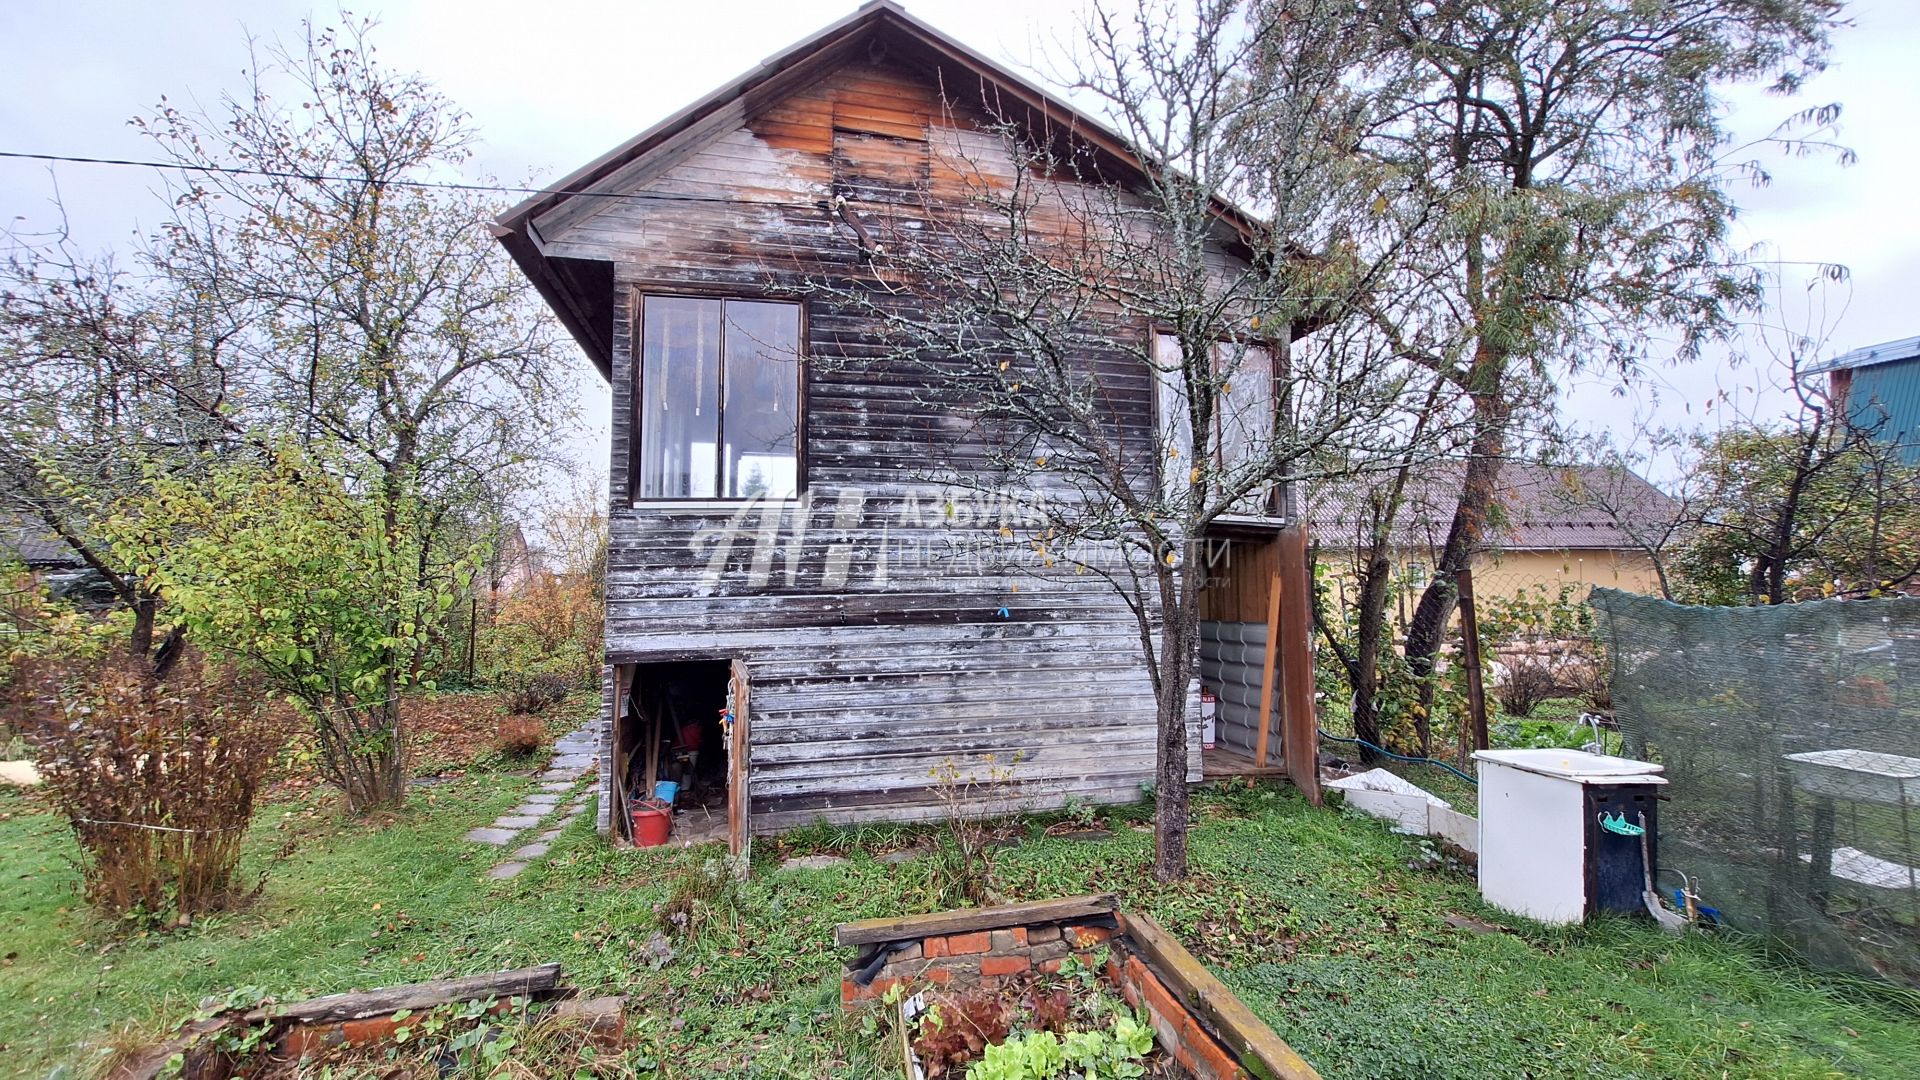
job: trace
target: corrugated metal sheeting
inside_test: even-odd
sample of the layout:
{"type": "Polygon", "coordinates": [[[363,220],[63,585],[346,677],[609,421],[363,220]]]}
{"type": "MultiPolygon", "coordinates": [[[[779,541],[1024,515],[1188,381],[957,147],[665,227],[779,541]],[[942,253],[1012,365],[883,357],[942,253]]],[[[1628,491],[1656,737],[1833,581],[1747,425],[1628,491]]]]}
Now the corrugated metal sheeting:
{"type": "MultiPolygon", "coordinates": [[[[1267,637],[1267,625],[1259,622],[1202,621],[1201,626],[1201,683],[1217,695],[1216,742],[1252,756],[1256,746],[1261,708],[1261,693],[1267,637]]],[[[1277,748],[1281,745],[1280,712],[1277,691],[1270,713],[1270,753],[1277,757],[1277,748]]]]}
{"type": "Polygon", "coordinates": [[[1908,464],[1920,464],[1920,356],[1861,367],[1852,371],[1847,396],[1848,411],[1854,425],[1867,428],[1879,427],[1878,438],[1898,444],[1902,449],[1902,460],[1908,464]]]}

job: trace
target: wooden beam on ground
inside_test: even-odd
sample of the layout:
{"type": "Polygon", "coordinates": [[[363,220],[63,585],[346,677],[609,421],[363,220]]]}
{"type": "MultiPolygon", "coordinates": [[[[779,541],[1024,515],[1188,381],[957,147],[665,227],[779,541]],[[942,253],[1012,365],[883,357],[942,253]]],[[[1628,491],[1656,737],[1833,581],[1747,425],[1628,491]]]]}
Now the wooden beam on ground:
{"type": "Polygon", "coordinates": [[[1456,579],[1462,623],[1463,641],[1463,662],[1466,669],[1468,688],[1468,701],[1474,749],[1484,750],[1489,748],[1488,719],[1482,669],[1482,649],[1479,634],[1471,568],[1464,568],[1459,571],[1456,579]]]}
{"type": "Polygon", "coordinates": [[[1117,909],[1117,900],[1111,893],[980,908],[961,909],[920,915],[865,920],[841,924],[834,929],[835,943],[840,946],[874,944],[951,934],[1112,916],[1117,909]]]}
{"type": "MultiPolygon", "coordinates": [[[[1260,717],[1255,749],[1254,764],[1257,769],[1265,769],[1269,762],[1269,736],[1276,693],[1275,679],[1280,633],[1281,600],[1282,586],[1279,571],[1280,562],[1275,551],[1272,559],[1273,569],[1267,578],[1266,637],[1264,652],[1260,717]]],[[[1277,537],[1271,542],[1276,548],[1280,541],[1277,537]]]]}
{"type": "Polygon", "coordinates": [[[1145,915],[1120,914],[1123,931],[1144,962],[1188,1011],[1203,1022],[1237,1057],[1248,1075],[1287,1080],[1320,1080],[1320,1074],[1226,987],[1179,942],[1145,915]]]}
{"type": "Polygon", "coordinates": [[[1277,538],[1276,580],[1281,584],[1278,593],[1280,613],[1277,617],[1281,671],[1282,748],[1289,778],[1316,806],[1322,802],[1318,771],[1318,740],[1312,634],[1312,590],[1307,557],[1307,535],[1304,521],[1297,520],[1281,530],[1277,538]]]}
{"type": "Polygon", "coordinates": [[[382,1016],[404,1009],[422,1011],[445,1005],[480,1000],[519,997],[538,999],[559,996],[568,991],[560,987],[561,968],[557,962],[460,978],[325,996],[286,1005],[263,1006],[244,1014],[246,1023],[278,1022],[323,1023],[382,1016]]]}

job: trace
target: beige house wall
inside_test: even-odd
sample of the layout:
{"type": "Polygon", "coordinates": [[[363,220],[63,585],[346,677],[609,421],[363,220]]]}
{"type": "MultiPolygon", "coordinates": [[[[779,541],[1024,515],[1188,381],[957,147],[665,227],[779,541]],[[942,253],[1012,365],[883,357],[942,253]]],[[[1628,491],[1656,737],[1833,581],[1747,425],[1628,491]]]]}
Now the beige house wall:
{"type": "MultiPolygon", "coordinates": [[[[1474,581],[1477,596],[1512,596],[1541,587],[1549,597],[1557,595],[1562,585],[1572,585],[1575,597],[1583,596],[1588,587],[1600,586],[1653,595],[1659,594],[1658,579],[1650,559],[1640,552],[1611,549],[1499,551],[1475,558],[1474,581]]],[[[1324,549],[1318,554],[1321,565],[1331,568],[1343,585],[1351,585],[1355,578],[1352,551],[1324,549]]],[[[1397,559],[1403,572],[1432,565],[1425,554],[1402,553],[1397,559]]]]}
{"type": "Polygon", "coordinates": [[[1659,594],[1658,580],[1650,560],[1640,552],[1608,549],[1579,549],[1552,551],[1506,551],[1480,557],[1474,563],[1475,592],[1480,596],[1511,595],[1542,585],[1550,596],[1556,595],[1563,584],[1574,585],[1576,595],[1583,595],[1587,587],[1598,586],[1649,594],[1659,594]]]}
{"type": "MultiPolygon", "coordinates": [[[[1500,551],[1476,559],[1474,567],[1475,593],[1482,599],[1537,594],[1536,585],[1548,600],[1558,596],[1562,585],[1571,586],[1571,598],[1582,600],[1590,587],[1601,586],[1657,596],[1659,583],[1650,560],[1641,553],[1614,549],[1500,551]]],[[[1350,611],[1356,601],[1353,551],[1321,549],[1318,556],[1321,565],[1334,572],[1332,603],[1338,611],[1350,611]]],[[[1418,587],[1403,592],[1388,618],[1403,631],[1421,592],[1418,587]]],[[[1403,553],[1399,559],[1402,572],[1431,567],[1430,554],[1403,553]]],[[[1412,579],[1424,583],[1424,574],[1412,579]]]]}

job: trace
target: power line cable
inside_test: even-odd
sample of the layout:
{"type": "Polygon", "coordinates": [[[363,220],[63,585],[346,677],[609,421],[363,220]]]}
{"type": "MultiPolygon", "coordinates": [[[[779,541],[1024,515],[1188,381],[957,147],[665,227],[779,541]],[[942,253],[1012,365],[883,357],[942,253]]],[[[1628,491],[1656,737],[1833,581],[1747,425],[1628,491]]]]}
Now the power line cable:
{"type": "Polygon", "coordinates": [[[0,151],[0,159],[143,168],[212,174],[299,180],[314,183],[361,183],[410,188],[537,195],[587,196],[648,201],[756,205],[819,210],[821,204],[742,199],[726,197],[652,192],[621,192],[533,187],[465,182],[408,180],[402,179],[376,180],[366,177],[326,175],[246,167],[12,151],[0,151]]]}

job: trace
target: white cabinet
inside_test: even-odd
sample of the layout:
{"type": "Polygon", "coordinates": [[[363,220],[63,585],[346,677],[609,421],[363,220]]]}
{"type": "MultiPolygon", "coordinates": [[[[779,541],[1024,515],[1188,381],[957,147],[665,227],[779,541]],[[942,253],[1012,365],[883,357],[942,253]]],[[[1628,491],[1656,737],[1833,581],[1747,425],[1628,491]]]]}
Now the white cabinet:
{"type": "Polygon", "coordinates": [[[1604,828],[1603,818],[1647,827],[1647,850],[1656,852],[1658,788],[1666,784],[1661,765],[1571,750],[1521,749],[1476,751],[1479,777],[1479,883],[1483,897],[1492,905],[1548,923],[1576,923],[1597,910],[1644,911],[1640,901],[1644,878],[1641,839],[1604,828]]]}

